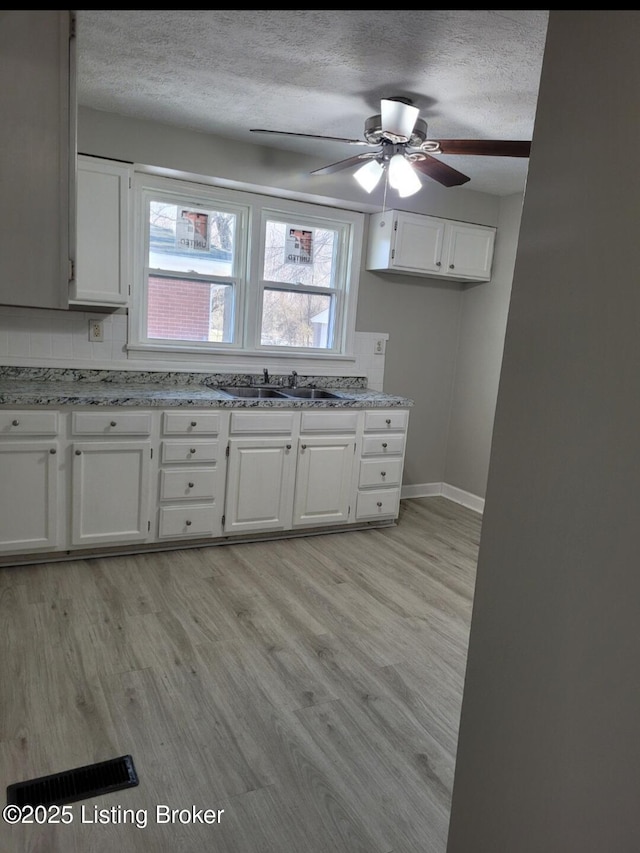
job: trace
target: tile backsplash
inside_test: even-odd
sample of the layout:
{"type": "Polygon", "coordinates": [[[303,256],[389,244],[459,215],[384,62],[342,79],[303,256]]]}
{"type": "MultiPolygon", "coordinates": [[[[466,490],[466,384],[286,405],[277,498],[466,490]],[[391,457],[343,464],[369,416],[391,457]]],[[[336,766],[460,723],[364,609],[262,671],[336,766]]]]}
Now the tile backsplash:
{"type": "MultiPolygon", "coordinates": [[[[123,313],[103,314],[99,312],[68,311],[0,306],[0,365],[75,367],[110,369],[140,369],[144,367],[140,360],[132,361],[127,356],[127,315],[123,313]],[[102,319],[104,341],[91,343],[88,338],[88,321],[93,317],[102,319]]],[[[368,387],[377,391],[383,391],[385,354],[376,352],[376,343],[382,339],[386,344],[388,337],[387,333],[356,332],[354,350],[355,362],[349,364],[349,370],[340,372],[367,376],[368,387]]],[[[207,369],[224,368],[225,362],[223,356],[207,369]]],[[[174,365],[174,369],[191,370],[189,364],[184,362],[174,365]]],[[[169,360],[157,365],[157,369],[166,369],[169,360]]],[[[155,369],[148,365],[146,369],[155,369]]]]}

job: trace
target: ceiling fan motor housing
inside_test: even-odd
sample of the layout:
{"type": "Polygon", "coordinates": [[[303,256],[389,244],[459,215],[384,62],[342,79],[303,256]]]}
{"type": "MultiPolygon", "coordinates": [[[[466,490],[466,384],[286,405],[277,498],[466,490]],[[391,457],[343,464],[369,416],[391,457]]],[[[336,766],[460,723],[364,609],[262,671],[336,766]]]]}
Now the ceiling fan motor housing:
{"type": "Polygon", "coordinates": [[[390,134],[386,134],[382,130],[381,114],[371,116],[365,121],[364,134],[366,141],[372,145],[376,145],[385,140],[396,143],[405,143],[412,147],[420,147],[427,137],[427,124],[424,120],[417,118],[410,138],[405,138],[390,134]]]}

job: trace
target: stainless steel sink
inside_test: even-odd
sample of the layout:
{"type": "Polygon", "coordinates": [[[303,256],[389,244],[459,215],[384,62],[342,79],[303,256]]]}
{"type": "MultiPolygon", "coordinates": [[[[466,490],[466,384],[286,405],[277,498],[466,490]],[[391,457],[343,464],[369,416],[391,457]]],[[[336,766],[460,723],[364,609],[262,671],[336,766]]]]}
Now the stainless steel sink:
{"type": "Polygon", "coordinates": [[[323,389],[303,387],[299,388],[289,388],[283,389],[282,394],[289,397],[300,399],[341,399],[336,395],[323,389]]]}
{"type": "Polygon", "coordinates": [[[275,389],[249,386],[226,386],[222,387],[210,386],[231,396],[236,397],[255,399],[270,398],[286,399],[286,395],[275,389]]]}

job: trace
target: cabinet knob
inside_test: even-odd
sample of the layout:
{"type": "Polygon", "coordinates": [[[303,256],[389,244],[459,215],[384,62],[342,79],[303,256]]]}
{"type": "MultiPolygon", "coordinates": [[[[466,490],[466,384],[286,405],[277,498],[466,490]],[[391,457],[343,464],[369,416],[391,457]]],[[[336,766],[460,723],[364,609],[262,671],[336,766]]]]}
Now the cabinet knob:
{"type": "Polygon", "coordinates": [[[55,455],[57,451],[56,448],[50,448],[49,452],[53,455],[54,453],[55,455]]]}
{"type": "Polygon", "coordinates": [[[390,425],[391,423],[391,419],[389,418],[387,418],[386,421],[385,421],[387,425],[390,425]]]}
{"type": "Polygon", "coordinates": [[[81,451],[80,450],[76,450],[74,454],[78,456],[81,455],[81,451]]]}
{"type": "Polygon", "coordinates": [[[194,484],[193,482],[189,482],[188,485],[189,488],[194,488],[194,484]]]}
{"type": "Polygon", "coordinates": [[[196,452],[196,448],[190,448],[190,451],[188,451],[192,454],[195,454],[196,452]]]}
{"type": "Polygon", "coordinates": [[[307,446],[306,444],[302,444],[301,447],[302,450],[304,450],[308,447],[307,446]]]}
{"type": "Polygon", "coordinates": [[[387,444],[385,441],[383,444],[382,442],[382,447],[386,449],[388,445],[387,444]]]}
{"type": "Polygon", "coordinates": [[[192,521],[190,520],[186,520],[185,524],[187,525],[185,526],[190,526],[192,525],[192,521]]]}
{"type": "Polygon", "coordinates": [[[383,502],[379,501],[378,500],[377,505],[379,508],[382,507],[382,503],[383,502]]]}
{"type": "Polygon", "coordinates": [[[285,446],[287,450],[290,450],[292,446],[291,444],[288,444],[285,446]]]}
{"type": "Polygon", "coordinates": [[[191,421],[191,427],[193,427],[197,426],[197,421],[191,421]]]}
{"type": "Polygon", "coordinates": [[[437,261],[435,265],[438,267],[441,267],[441,261],[437,261]]]}
{"type": "Polygon", "coordinates": [[[380,473],[382,477],[385,477],[386,475],[386,471],[381,471],[380,473]]]}
{"type": "Polygon", "coordinates": [[[117,422],[115,421],[111,421],[110,424],[111,427],[115,427],[117,424],[117,422]]]}
{"type": "Polygon", "coordinates": [[[18,419],[14,419],[12,422],[13,427],[14,426],[18,426],[20,422],[19,421],[18,419]]]}
{"type": "Polygon", "coordinates": [[[450,269],[454,269],[455,267],[455,265],[454,264],[450,264],[449,267],[450,269]]]}

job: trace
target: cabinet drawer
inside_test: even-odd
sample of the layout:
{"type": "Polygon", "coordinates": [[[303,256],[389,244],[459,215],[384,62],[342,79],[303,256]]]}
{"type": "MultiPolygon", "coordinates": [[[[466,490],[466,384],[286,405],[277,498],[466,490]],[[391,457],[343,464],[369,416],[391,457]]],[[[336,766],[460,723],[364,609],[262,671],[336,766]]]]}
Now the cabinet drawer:
{"type": "Polygon", "coordinates": [[[147,435],[151,433],[151,414],[147,412],[113,411],[109,412],[72,412],[72,434],[77,435],[94,435],[109,436],[122,434],[131,435],[147,435]]]}
{"type": "Polygon", "coordinates": [[[0,436],[5,437],[12,435],[55,435],[58,431],[58,413],[54,411],[35,411],[5,410],[0,412],[0,436]]]}
{"type": "Polygon", "coordinates": [[[160,500],[173,500],[214,499],[216,472],[215,468],[201,469],[191,468],[189,469],[180,469],[164,470],[160,472],[160,500]]]}
{"type": "Polygon", "coordinates": [[[402,468],[402,462],[401,458],[393,457],[389,459],[376,460],[364,460],[360,462],[359,477],[359,487],[382,486],[392,486],[401,484],[402,468]]]}
{"type": "Polygon", "coordinates": [[[164,434],[172,435],[175,434],[216,434],[220,433],[221,417],[220,413],[214,412],[165,412],[163,416],[163,428],[164,434]]]}
{"type": "Polygon", "coordinates": [[[243,434],[252,433],[291,433],[294,425],[294,412],[275,412],[232,412],[230,432],[243,434]]]}
{"type": "Polygon", "coordinates": [[[163,441],[161,445],[161,459],[162,463],[183,462],[209,463],[218,461],[220,451],[219,442],[214,440],[210,441],[163,441]]]}
{"type": "Polygon", "coordinates": [[[214,534],[216,526],[216,511],[213,503],[201,506],[164,507],[160,509],[159,518],[159,538],[176,537],[205,536],[214,534]]]}
{"type": "Polygon", "coordinates": [[[394,489],[374,490],[358,493],[356,507],[356,519],[361,519],[381,517],[397,517],[399,509],[400,488],[392,488],[394,489]]]}
{"type": "Polygon", "coordinates": [[[333,432],[354,433],[357,427],[358,417],[358,412],[345,412],[331,411],[325,412],[311,411],[302,413],[301,424],[301,432],[333,432]]]}
{"type": "Polygon", "coordinates": [[[408,414],[406,410],[382,410],[380,411],[367,411],[365,414],[365,423],[364,427],[365,431],[377,431],[406,429],[408,418],[408,414]]]}
{"type": "Polygon", "coordinates": [[[388,435],[365,436],[363,440],[362,451],[362,456],[375,455],[386,455],[403,454],[405,439],[405,434],[390,434],[388,435]]]}

